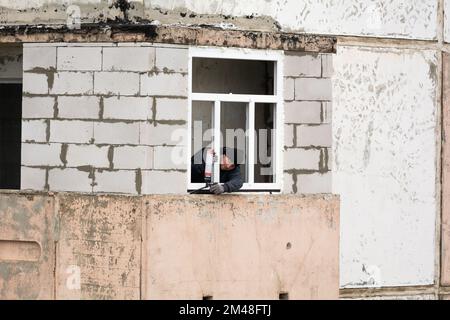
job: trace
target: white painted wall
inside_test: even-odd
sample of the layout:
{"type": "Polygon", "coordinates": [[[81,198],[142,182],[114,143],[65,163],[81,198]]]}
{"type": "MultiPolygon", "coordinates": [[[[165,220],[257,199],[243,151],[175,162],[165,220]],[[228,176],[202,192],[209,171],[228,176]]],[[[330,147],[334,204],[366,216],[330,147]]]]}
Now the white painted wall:
{"type": "Polygon", "coordinates": [[[438,1],[434,0],[411,1],[397,0],[288,0],[281,1],[277,0],[255,0],[251,1],[231,0],[144,0],[147,6],[158,7],[166,9],[186,8],[197,13],[208,14],[220,14],[236,16],[242,16],[254,14],[264,15],[274,18],[286,30],[301,32],[323,34],[356,35],[363,35],[383,37],[423,39],[436,39],[437,23],[437,7],[438,1]]]}
{"type": "Polygon", "coordinates": [[[333,191],[341,195],[341,287],[371,287],[371,276],[376,286],[419,285],[433,283],[434,273],[436,198],[435,180],[436,176],[436,82],[434,78],[437,55],[434,51],[424,51],[345,47],[339,47],[335,62],[333,118],[333,191]]]}

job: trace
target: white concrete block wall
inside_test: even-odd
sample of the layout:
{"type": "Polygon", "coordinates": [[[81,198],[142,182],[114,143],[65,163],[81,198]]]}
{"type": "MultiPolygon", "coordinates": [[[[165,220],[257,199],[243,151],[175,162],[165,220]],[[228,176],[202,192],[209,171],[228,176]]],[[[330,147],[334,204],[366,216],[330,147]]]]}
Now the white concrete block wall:
{"type": "Polygon", "coordinates": [[[60,96],[55,98],[56,108],[58,114],[58,118],[67,119],[98,119],[100,110],[100,97],[94,96],[60,96]]]}
{"type": "Polygon", "coordinates": [[[51,168],[53,169],[48,169],[47,188],[49,188],[53,191],[62,191],[79,192],[88,193],[92,192],[92,179],[90,173],[84,170],[73,168],[51,168]]]}
{"type": "Polygon", "coordinates": [[[332,73],[332,54],[315,55],[309,54],[300,54],[286,53],[284,63],[284,108],[285,112],[284,117],[285,121],[284,132],[284,172],[283,193],[300,193],[307,194],[331,192],[331,167],[330,163],[332,139],[331,121],[330,117],[331,109],[332,90],[330,77],[332,73]]]}
{"type": "MultiPolygon", "coordinates": [[[[93,72],[61,71],[63,72],[59,72],[54,73],[53,83],[49,80],[49,90],[50,94],[61,95],[89,95],[93,93],[93,72]]],[[[49,75],[47,73],[47,78],[49,79],[49,75]]]]}
{"type": "Polygon", "coordinates": [[[21,169],[21,175],[22,177],[26,177],[26,179],[22,180],[21,189],[24,190],[44,190],[45,188],[47,170],[46,169],[34,168],[22,166],[21,169]]]}
{"type": "Polygon", "coordinates": [[[188,79],[187,75],[188,53],[186,48],[160,48],[147,44],[120,46],[113,44],[101,44],[77,45],[57,44],[44,46],[25,44],[23,49],[24,61],[23,87],[22,188],[39,190],[122,193],[185,193],[187,189],[185,154],[185,134],[187,127],[187,93],[188,79]],[[176,183],[174,187],[168,189],[162,179],[176,183]],[[175,157],[181,154],[182,162],[172,158],[172,150],[175,157]]]}
{"type": "Polygon", "coordinates": [[[57,71],[100,71],[102,68],[102,47],[59,47],[57,53],[57,71]]]}

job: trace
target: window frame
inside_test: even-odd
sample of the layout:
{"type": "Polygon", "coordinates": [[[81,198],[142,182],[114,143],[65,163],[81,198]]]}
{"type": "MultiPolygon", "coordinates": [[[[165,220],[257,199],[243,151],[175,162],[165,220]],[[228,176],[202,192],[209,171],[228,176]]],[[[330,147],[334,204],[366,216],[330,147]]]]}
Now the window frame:
{"type": "MultiPolygon", "coordinates": [[[[204,186],[204,183],[191,183],[191,165],[192,114],[192,101],[204,101],[214,103],[213,112],[214,123],[220,123],[220,110],[222,102],[235,102],[248,103],[248,112],[251,122],[247,120],[250,125],[249,129],[248,144],[249,148],[254,148],[255,103],[267,103],[275,105],[275,143],[273,163],[275,168],[274,172],[276,181],[272,183],[255,183],[252,179],[254,176],[254,169],[249,171],[249,182],[244,184],[239,192],[281,192],[283,184],[283,155],[282,151],[284,143],[284,109],[283,86],[283,69],[284,51],[229,48],[195,47],[189,48],[188,75],[188,126],[187,149],[187,179],[188,191],[196,190],[204,186]],[[205,93],[192,93],[193,66],[193,58],[235,59],[242,60],[249,60],[270,61],[274,62],[274,95],[227,94],[205,93]]],[[[249,169],[254,163],[254,153],[250,152],[248,156],[249,169]]],[[[214,139],[214,150],[220,150],[220,139],[214,139]]],[[[214,137],[220,136],[220,126],[214,126],[214,137]]],[[[220,166],[214,166],[214,177],[220,176],[220,166]]]]}
{"type": "MultiPolygon", "coordinates": [[[[23,102],[22,104],[23,96],[23,78],[15,77],[11,77],[9,78],[0,78],[0,84],[6,84],[21,85],[22,89],[22,98],[20,101],[20,108],[23,108],[23,102]]],[[[22,156],[20,153],[19,160],[19,175],[18,188],[10,189],[5,189],[0,187],[0,191],[11,190],[19,191],[22,190],[22,174],[21,170],[22,166],[22,156]]],[[[19,112],[21,113],[20,124],[21,127],[20,132],[21,137],[19,142],[20,146],[20,151],[22,148],[23,124],[23,109],[19,112]]],[[[0,167],[0,171],[5,169],[0,167]]]]}

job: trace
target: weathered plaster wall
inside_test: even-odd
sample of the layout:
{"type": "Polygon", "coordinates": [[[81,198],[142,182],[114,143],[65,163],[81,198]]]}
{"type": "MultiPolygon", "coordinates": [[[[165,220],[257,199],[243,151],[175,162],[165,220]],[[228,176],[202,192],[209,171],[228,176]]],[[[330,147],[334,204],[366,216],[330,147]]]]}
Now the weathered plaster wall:
{"type": "Polygon", "coordinates": [[[19,46],[5,46],[1,48],[0,57],[0,79],[4,81],[11,80],[16,81],[22,79],[22,59],[23,57],[22,52],[22,48],[19,46]]]}
{"type": "MultiPolygon", "coordinates": [[[[438,0],[413,1],[407,2],[399,0],[363,0],[286,0],[282,1],[268,0],[241,1],[235,0],[139,0],[133,2],[133,7],[128,10],[127,17],[133,20],[156,20],[162,23],[200,24],[204,23],[255,30],[279,30],[323,34],[337,34],[416,39],[435,39],[437,35],[437,16],[438,0]]],[[[0,0],[0,22],[5,23],[66,23],[68,16],[66,11],[73,15],[74,9],[70,5],[78,5],[82,22],[95,22],[124,18],[123,14],[115,7],[109,8],[114,1],[100,0],[76,0],[63,2],[54,0],[26,0],[20,1],[0,0]]]]}
{"type": "Polygon", "coordinates": [[[74,194],[38,195],[33,194],[1,193],[0,198],[0,243],[16,241],[0,257],[0,299],[200,299],[204,296],[211,296],[215,299],[278,299],[280,292],[288,293],[291,299],[337,299],[339,294],[339,197],[330,195],[317,196],[223,196],[219,202],[209,196],[95,196],[74,194]],[[39,243],[41,255],[31,261],[19,261],[15,248],[25,240],[39,243]]]}
{"type": "Polygon", "coordinates": [[[341,195],[342,216],[341,241],[341,287],[352,287],[418,285],[434,283],[435,250],[436,188],[436,120],[438,109],[436,104],[437,84],[437,53],[431,50],[385,49],[340,46],[335,61],[335,74],[333,80],[333,192],[341,195]]]}
{"type": "Polygon", "coordinates": [[[283,189],[284,193],[312,194],[323,193],[331,193],[332,182],[331,161],[332,129],[331,119],[332,99],[332,85],[331,78],[333,71],[333,55],[329,54],[318,55],[306,54],[295,54],[287,52],[284,58],[284,133],[283,168],[284,174],[283,189]]]}
{"type": "Polygon", "coordinates": [[[57,267],[55,273],[56,299],[118,299],[133,300],[140,299],[141,285],[141,248],[142,234],[141,199],[136,197],[86,196],[81,196],[74,194],[67,194],[52,197],[58,209],[55,213],[55,217],[59,220],[59,229],[56,256],[57,267]]]}
{"type": "Polygon", "coordinates": [[[188,56],[186,47],[171,48],[157,47],[150,44],[117,45],[111,44],[69,45],[63,43],[50,45],[24,44],[23,108],[22,135],[22,174],[21,189],[61,191],[145,194],[164,193],[185,193],[187,189],[185,140],[183,136],[187,130],[187,93],[188,79],[187,74],[188,56]]]}

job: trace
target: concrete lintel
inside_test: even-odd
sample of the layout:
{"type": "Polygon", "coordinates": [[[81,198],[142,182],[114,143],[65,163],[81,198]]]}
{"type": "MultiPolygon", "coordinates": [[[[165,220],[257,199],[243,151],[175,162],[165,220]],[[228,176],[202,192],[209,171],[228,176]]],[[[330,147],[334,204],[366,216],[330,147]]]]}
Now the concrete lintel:
{"type": "Polygon", "coordinates": [[[146,23],[132,24],[118,24],[82,24],[80,29],[70,29],[65,25],[9,25],[0,27],[0,43],[5,43],[74,42],[78,43],[101,42],[145,42],[203,46],[238,47],[242,48],[279,50],[321,53],[336,53],[336,37],[276,32],[267,32],[225,29],[209,26],[202,26],[190,27],[167,25],[155,25],[146,23]]]}

